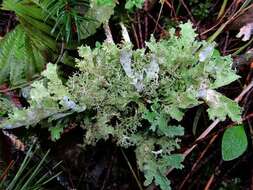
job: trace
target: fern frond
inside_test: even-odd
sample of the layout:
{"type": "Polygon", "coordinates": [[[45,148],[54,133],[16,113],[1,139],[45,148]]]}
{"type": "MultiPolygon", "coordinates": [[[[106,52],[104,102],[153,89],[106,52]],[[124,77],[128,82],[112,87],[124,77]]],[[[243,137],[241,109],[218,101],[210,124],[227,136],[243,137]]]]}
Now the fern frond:
{"type": "Polygon", "coordinates": [[[5,37],[0,43],[0,84],[6,82],[10,82],[11,85],[14,86],[18,85],[27,81],[27,80],[31,80],[35,73],[39,72],[43,69],[46,62],[41,50],[47,48],[41,44],[39,46],[34,40],[29,37],[22,26],[18,26],[12,31],[8,33],[5,37]]]}
{"type": "Polygon", "coordinates": [[[20,56],[20,52],[16,52],[14,51],[22,47],[22,45],[24,41],[24,34],[22,30],[19,29],[21,28],[16,28],[16,29],[9,33],[7,35],[4,40],[0,41],[0,51],[1,49],[0,56],[0,69],[1,67],[0,74],[0,83],[6,82],[7,79],[14,81],[16,80],[22,82],[22,78],[18,78],[23,75],[24,66],[23,63],[16,64],[15,68],[15,64],[21,55],[20,56]],[[18,73],[13,72],[16,68],[18,73]]]}

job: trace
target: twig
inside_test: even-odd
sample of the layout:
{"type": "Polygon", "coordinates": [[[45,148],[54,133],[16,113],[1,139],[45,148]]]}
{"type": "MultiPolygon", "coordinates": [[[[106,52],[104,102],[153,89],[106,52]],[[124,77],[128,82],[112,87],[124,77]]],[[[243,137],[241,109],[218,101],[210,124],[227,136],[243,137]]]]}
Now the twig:
{"type": "Polygon", "coordinates": [[[224,52],[222,52],[224,56],[225,54],[227,47],[229,39],[229,32],[226,32],[226,36],[224,44],[223,51],[224,52]]]}
{"type": "Polygon", "coordinates": [[[157,18],[155,27],[153,32],[154,34],[157,28],[158,23],[160,19],[163,8],[164,4],[164,1],[162,1],[161,7],[159,13],[158,18],[157,18]]]}
{"type": "MultiPolygon", "coordinates": [[[[197,138],[195,142],[200,140],[206,137],[214,128],[220,121],[221,120],[217,119],[201,134],[198,138],[197,138]]],[[[187,149],[183,154],[185,157],[198,145],[196,144],[194,144],[191,148],[187,149]]]]}
{"type": "Polygon", "coordinates": [[[132,23],[131,25],[134,36],[136,42],[137,48],[140,48],[139,40],[137,34],[137,32],[136,32],[134,24],[132,23]]]}
{"type": "MultiPolygon", "coordinates": [[[[169,3],[171,2],[168,2],[168,0],[164,0],[165,4],[172,10],[170,15],[172,16],[170,17],[173,17],[172,14],[174,14],[174,17],[177,17],[176,14],[175,7],[174,9],[173,2],[169,3]]],[[[172,0],[170,0],[170,1],[171,1],[172,0]]]]}
{"type": "MultiPolygon", "coordinates": [[[[145,40],[144,38],[145,42],[148,38],[148,18],[147,14],[145,14],[144,19],[144,27],[145,25],[144,32],[144,36],[145,40]]],[[[144,10],[147,11],[148,11],[148,0],[145,0],[144,3],[144,10]]]]}
{"type": "Polygon", "coordinates": [[[252,87],[253,89],[253,81],[251,81],[247,87],[243,90],[237,98],[235,98],[236,103],[237,102],[240,102],[242,99],[248,92],[252,87]]]}
{"type": "Polygon", "coordinates": [[[114,156],[116,152],[116,151],[115,147],[111,158],[111,159],[109,163],[109,166],[108,166],[106,175],[104,179],[103,184],[100,190],[104,190],[105,189],[105,185],[106,185],[108,179],[109,179],[112,168],[113,163],[114,159],[115,156],[114,156]]]}
{"type": "Polygon", "coordinates": [[[151,14],[147,13],[148,17],[155,23],[157,23],[157,27],[164,32],[165,31],[163,27],[158,23],[156,21],[151,14]]]}
{"type": "Polygon", "coordinates": [[[145,33],[144,31],[144,36],[145,40],[144,38],[145,42],[148,38],[148,18],[147,14],[145,14],[144,19],[145,31],[144,29],[145,33]]]}
{"type": "Polygon", "coordinates": [[[206,153],[207,151],[211,146],[216,139],[217,139],[218,135],[219,134],[214,135],[206,147],[203,152],[202,151],[199,157],[192,167],[191,171],[188,173],[184,180],[181,184],[179,188],[179,190],[183,189],[184,186],[186,182],[194,171],[199,163],[206,153]]]}
{"type": "Polygon", "coordinates": [[[188,14],[191,19],[191,20],[195,25],[196,22],[194,18],[191,13],[191,12],[188,8],[184,1],[185,0],[179,0],[182,5],[183,5],[186,10],[188,14]]]}
{"type": "Polygon", "coordinates": [[[215,176],[219,175],[220,171],[219,172],[220,165],[221,165],[223,161],[220,161],[220,162],[216,167],[213,173],[206,184],[205,188],[203,189],[205,190],[209,190],[211,186],[212,182],[213,184],[214,178],[215,176]]]}
{"type": "Polygon", "coordinates": [[[140,40],[141,49],[142,48],[144,47],[144,43],[142,34],[142,30],[140,16],[139,11],[137,14],[138,28],[140,40]]]}
{"type": "Polygon", "coordinates": [[[13,166],[15,162],[13,161],[15,160],[11,160],[11,161],[7,167],[3,172],[1,176],[0,177],[0,181],[2,181],[7,177],[8,173],[8,172],[13,166]]]}
{"type": "Polygon", "coordinates": [[[213,182],[214,178],[214,174],[212,174],[212,175],[209,179],[204,189],[205,190],[209,190],[212,182],[213,182]]]}
{"type": "Polygon", "coordinates": [[[142,186],[138,178],[131,165],[127,157],[122,148],[121,149],[122,154],[128,165],[133,175],[140,190],[143,190],[142,186]]]}

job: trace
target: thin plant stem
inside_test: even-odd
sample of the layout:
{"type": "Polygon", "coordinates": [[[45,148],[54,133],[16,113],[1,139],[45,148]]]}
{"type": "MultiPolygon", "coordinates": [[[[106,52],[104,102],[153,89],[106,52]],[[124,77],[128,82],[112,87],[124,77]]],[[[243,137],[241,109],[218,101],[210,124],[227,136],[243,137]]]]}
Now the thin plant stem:
{"type": "Polygon", "coordinates": [[[140,190],[143,190],[142,186],[138,178],[131,165],[125,153],[121,147],[122,156],[123,154],[124,158],[126,161],[129,167],[131,172],[132,172],[133,175],[140,190]]]}
{"type": "Polygon", "coordinates": [[[240,53],[246,48],[250,45],[251,45],[253,41],[253,36],[247,43],[242,46],[231,55],[235,56],[233,55],[238,55],[240,53]]]}
{"type": "Polygon", "coordinates": [[[220,10],[218,14],[217,20],[218,19],[223,15],[224,15],[225,10],[228,0],[224,0],[220,10]]]}

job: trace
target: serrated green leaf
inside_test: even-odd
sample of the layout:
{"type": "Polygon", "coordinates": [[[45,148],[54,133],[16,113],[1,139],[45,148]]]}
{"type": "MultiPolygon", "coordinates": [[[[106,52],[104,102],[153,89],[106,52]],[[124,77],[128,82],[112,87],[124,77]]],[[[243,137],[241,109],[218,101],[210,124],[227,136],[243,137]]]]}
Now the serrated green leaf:
{"type": "Polygon", "coordinates": [[[222,140],[222,156],[223,160],[228,161],[235,159],[242,155],[246,150],[248,145],[248,142],[246,134],[243,125],[239,125],[226,129],[226,131],[224,133],[222,140]]]}

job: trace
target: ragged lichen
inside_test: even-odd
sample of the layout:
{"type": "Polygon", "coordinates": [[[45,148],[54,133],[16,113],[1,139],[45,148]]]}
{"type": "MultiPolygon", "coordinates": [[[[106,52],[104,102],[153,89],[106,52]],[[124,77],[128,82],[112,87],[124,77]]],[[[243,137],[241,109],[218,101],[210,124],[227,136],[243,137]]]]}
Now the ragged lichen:
{"type": "MultiPolygon", "coordinates": [[[[213,45],[208,43],[195,40],[196,34],[190,23],[180,25],[181,31],[179,37],[174,34],[174,30],[170,31],[170,38],[156,42],[153,38],[146,44],[148,49],[133,50],[131,44],[126,43],[119,46],[109,43],[102,44],[93,49],[84,45],[78,49],[81,59],[75,61],[80,71],[70,78],[65,86],[58,78],[55,65],[48,64],[47,69],[43,74],[44,79],[33,84],[31,92],[30,107],[26,109],[14,111],[5,122],[0,125],[4,128],[16,127],[24,125],[34,125],[48,118],[48,122],[66,117],[75,112],[79,112],[83,119],[83,126],[85,130],[84,143],[94,145],[101,139],[107,140],[110,136],[113,142],[124,148],[135,147],[136,157],[139,168],[143,171],[146,178],[145,186],[153,182],[163,189],[170,189],[170,183],[165,174],[169,168],[182,168],[183,155],[173,153],[179,148],[180,138],[184,132],[183,128],[180,124],[186,110],[205,102],[209,107],[208,112],[211,119],[217,118],[224,120],[227,116],[234,121],[240,121],[240,107],[233,101],[218,93],[215,89],[230,83],[238,78],[234,71],[230,67],[233,60],[229,57],[223,57],[214,52],[213,45]],[[198,51],[202,45],[204,50],[198,51]],[[174,120],[179,121],[176,125],[174,120]]],[[[57,130],[50,130],[55,138],[59,138],[59,134],[62,130],[57,125],[57,130]]]]}

